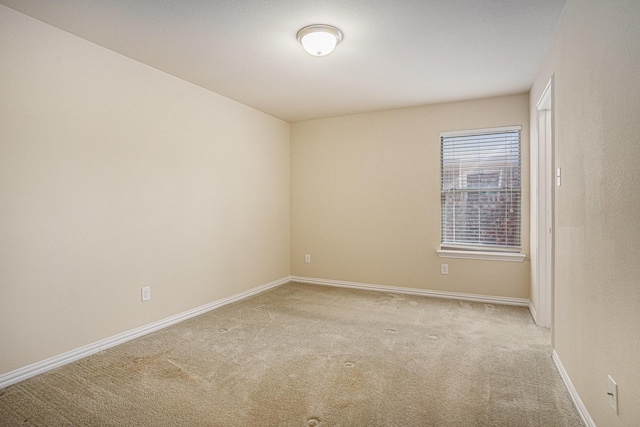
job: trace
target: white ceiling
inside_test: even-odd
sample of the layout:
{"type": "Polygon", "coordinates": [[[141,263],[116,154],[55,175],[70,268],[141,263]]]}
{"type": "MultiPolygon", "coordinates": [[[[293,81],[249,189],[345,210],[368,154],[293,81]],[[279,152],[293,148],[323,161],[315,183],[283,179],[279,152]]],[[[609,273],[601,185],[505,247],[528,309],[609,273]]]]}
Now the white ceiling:
{"type": "Polygon", "coordinates": [[[402,107],[527,92],[532,84],[566,0],[207,0],[0,0],[2,4],[102,46],[289,122],[402,107]],[[318,58],[306,54],[296,39],[296,32],[304,26],[317,23],[335,25],[344,32],[344,40],[330,56],[318,58]]]}

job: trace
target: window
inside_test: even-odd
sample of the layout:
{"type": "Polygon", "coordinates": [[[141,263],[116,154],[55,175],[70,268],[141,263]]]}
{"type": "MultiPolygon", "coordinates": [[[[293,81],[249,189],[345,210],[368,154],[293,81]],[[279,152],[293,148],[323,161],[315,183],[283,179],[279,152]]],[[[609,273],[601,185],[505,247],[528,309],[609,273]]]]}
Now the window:
{"type": "Polygon", "coordinates": [[[520,254],[521,248],[521,171],[520,140],[521,126],[460,132],[447,132],[441,134],[441,245],[440,256],[456,254],[460,257],[478,257],[488,259],[509,259],[521,261],[525,258],[520,254]],[[501,257],[498,252],[504,253],[501,257]]]}

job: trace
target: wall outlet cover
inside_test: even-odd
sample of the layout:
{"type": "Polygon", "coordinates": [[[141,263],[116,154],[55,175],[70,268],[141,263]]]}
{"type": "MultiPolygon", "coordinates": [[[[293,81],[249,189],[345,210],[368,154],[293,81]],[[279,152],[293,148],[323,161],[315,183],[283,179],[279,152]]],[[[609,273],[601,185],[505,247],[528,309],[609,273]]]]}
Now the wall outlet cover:
{"type": "Polygon", "coordinates": [[[146,287],[141,288],[141,298],[142,302],[145,302],[150,300],[151,299],[150,290],[150,286],[146,286],[146,287]]]}

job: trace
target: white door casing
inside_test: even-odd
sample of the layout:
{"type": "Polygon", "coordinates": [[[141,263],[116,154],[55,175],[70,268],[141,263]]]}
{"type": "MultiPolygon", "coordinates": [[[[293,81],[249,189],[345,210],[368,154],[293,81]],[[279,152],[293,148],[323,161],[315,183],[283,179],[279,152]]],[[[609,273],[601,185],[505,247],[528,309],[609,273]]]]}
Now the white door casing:
{"type": "Polygon", "coordinates": [[[535,264],[531,267],[536,269],[534,288],[535,297],[533,302],[536,313],[536,321],[539,326],[551,328],[553,321],[553,288],[554,284],[553,247],[554,236],[553,217],[553,198],[555,181],[553,147],[553,77],[552,77],[537,104],[538,127],[537,154],[537,189],[536,193],[537,219],[537,231],[536,236],[532,236],[536,241],[535,249],[537,255],[535,264]]]}

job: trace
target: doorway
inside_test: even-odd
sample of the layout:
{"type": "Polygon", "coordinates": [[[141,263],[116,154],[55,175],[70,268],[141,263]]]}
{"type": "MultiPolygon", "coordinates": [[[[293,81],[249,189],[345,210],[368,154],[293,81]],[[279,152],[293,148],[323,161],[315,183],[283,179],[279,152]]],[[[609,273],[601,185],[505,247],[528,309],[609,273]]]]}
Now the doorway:
{"type": "Polygon", "coordinates": [[[553,76],[549,82],[536,106],[537,110],[538,145],[537,168],[537,262],[534,287],[536,318],[537,324],[542,327],[551,328],[553,323],[554,258],[553,253],[554,249],[553,198],[556,176],[554,172],[553,119],[553,76]]]}

